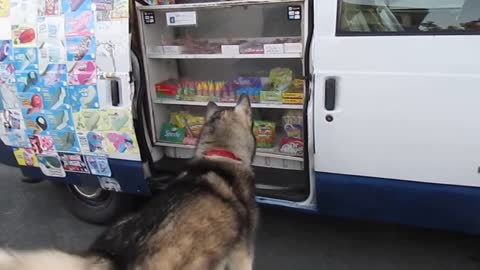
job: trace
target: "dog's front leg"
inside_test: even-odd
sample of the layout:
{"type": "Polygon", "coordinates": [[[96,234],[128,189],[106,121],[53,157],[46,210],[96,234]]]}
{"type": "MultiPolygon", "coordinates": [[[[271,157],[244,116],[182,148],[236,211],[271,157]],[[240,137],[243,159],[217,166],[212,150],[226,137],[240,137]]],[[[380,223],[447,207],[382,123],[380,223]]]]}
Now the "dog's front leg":
{"type": "Polygon", "coordinates": [[[229,257],[227,262],[228,270],[252,270],[253,268],[253,249],[251,250],[246,246],[248,245],[241,245],[232,251],[232,252],[229,257]]]}

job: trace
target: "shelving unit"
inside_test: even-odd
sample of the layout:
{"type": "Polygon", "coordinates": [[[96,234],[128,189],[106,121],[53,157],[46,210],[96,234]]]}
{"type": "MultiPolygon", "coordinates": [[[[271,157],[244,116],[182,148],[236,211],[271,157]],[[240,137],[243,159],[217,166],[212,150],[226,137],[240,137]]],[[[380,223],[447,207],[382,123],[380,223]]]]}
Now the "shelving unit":
{"type": "Polygon", "coordinates": [[[152,53],[148,53],[147,56],[152,59],[291,59],[302,58],[302,53],[293,53],[271,54],[231,54],[233,55],[225,54],[170,54],[152,53]]]}
{"type": "MultiPolygon", "coordinates": [[[[274,150],[268,149],[257,149],[256,155],[258,156],[265,157],[290,160],[297,161],[303,161],[303,158],[301,157],[291,155],[280,153],[274,150]]],[[[180,148],[189,149],[193,149],[196,147],[193,145],[179,144],[164,142],[159,142],[155,144],[159,146],[169,147],[180,148]]]]}
{"type": "Polygon", "coordinates": [[[236,0],[232,1],[227,1],[211,2],[199,3],[177,4],[163,5],[149,6],[145,6],[139,7],[139,10],[176,10],[189,9],[210,8],[221,8],[239,6],[261,5],[268,4],[276,4],[288,2],[293,3],[304,3],[301,1],[297,1],[275,0],[236,0]]]}
{"type": "MultiPolygon", "coordinates": [[[[258,108],[269,109],[295,110],[302,110],[304,105],[298,104],[280,104],[258,103],[252,103],[251,105],[254,109],[258,108]]],[[[152,101],[156,104],[173,105],[200,106],[204,107],[207,106],[208,102],[190,101],[173,100],[167,99],[155,99],[152,101]]],[[[221,107],[233,107],[237,104],[233,103],[221,102],[216,102],[217,105],[221,107]]]]}
{"type": "MultiPolygon", "coordinates": [[[[253,165],[256,166],[283,169],[295,170],[299,171],[304,169],[303,158],[301,157],[287,155],[262,149],[263,150],[257,150],[256,155],[254,159],[253,165]]],[[[188,159],[193,157],[194,151],[195,146],[191,145],[179,144],[163,142],[156,142],[155,145],[160,146],[165,148],[165,153],[170,157],[175,158],[179,158],[188,159]]]]}
{"type": "MultiPolygon", "coordinates": [[[[160,136],[162,124],[169,122],[169,113],[181,110],[192,110],[200,114],[209,102],[181,100],[178,96],[170,99],[156,97],[155,84],[169,80],[180,80],[184,78],[201,81],[228,81],[239,76],[250,76],[261,73],[268,78],[268,72],[277,67],[283,67],[291,69],[295,78],[304,78],[303,62],[305,41],[305,19],[288,19],[292,11],[304,14],[304,1],[266,0],[242,0],[204,3],[150,6],[138,7],[138,13],[141,23],[141,33],[149,94],[153,145],[162,148],[165,155],[172,158],[189,158],[193,156],[194,146],[184,144],[162,141],[160,136]],[[256,44],[252,50],[257,51],[260,46],[261,53],[244,53],[245,44],[256,44]],[[178,24],[168,20],[173,13],[191,17],[174,17],[182,21],[178,24]],[[199,44],[206,44],[207,49],[201,48],[195,52],[199,44]],[[274,21],[283,25],[274,25],[266,22],[274,21]]],[[[277,152],[278,146],[271,149],[258,149],[253,164],[259,166],[300,171],[304,169],[304,157],[277,152]]],[[[251,103],[254,110],[261,111],[259,115],[272,115],[270,121],[281,121],[281,115],[289,111],[301,112],[304,108],[304,104],[261,103],[251,103]]],[[[221,107],[235,107],[235,102],[216,102],[221,107]]],[[[281,123],[277,123],[277,128],[281,128],[281,123]]]]}

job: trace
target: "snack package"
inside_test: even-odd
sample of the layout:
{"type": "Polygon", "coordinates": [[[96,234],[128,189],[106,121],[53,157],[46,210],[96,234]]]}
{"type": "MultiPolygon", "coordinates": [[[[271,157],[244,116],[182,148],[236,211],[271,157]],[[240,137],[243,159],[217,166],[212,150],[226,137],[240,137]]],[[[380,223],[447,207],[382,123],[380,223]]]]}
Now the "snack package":
{"type": "Polygon", "coordinates": [[[175,126],[179,128],[183,128],[185,127],[183,119],[182,119],[184,115],[188,114],[188,112],[184,111],[181,111],[177,112],[171,112],[170,115],[170,124],[175,126]]]}
{"type": "Polygon", "coordinates": [[[260,93],[263,87],[263,84],[262,77],[257,77],[253,76],[249,77],[242,77],[242,76],[233,81],[234,86],[235,84],[237,98],[238,97],[239,97],[243,94],[248,95],[251,103],[259,103],[260,101],[260,93]]]}
{"type": "Polygon", "coordinates": [[[303,117],[302,112],[298,111],[288,111],[282,118],[283,126],[287,137],[302,139],[303,137],[303,117]]]}
{"type": "Polygon", "coordinates": [[[285,68],[275,68],[270,71],[269,78],[270,81],[274,90],[279,91],[283,91],[287,89],[290,85],[292,83],[293,77],[293,73],[291,69],[285,68]]]}
{"type": "Polygon", "coordinates": [[[179,128],[175,126],[168,123],[164,123],[162,126],[161,135],[161,140],[174,143],[183,143],[183,140],[185,136],[185,129],[183,128],[179,128]]]}
{"type": "Polygon", "coordinates": [[[220,101],[222,96],[224,96],[225,88],[225,81],[195,81],[193,86],[195,93],[194,100],[197,101],[205,102],[212,101],[220,101]]]}
{"type": "Polygon", "coordinates": [[[188,114],[187,114],[183,116],[183,120],[186,131],[187,136],[197,138],[199,137],[203,126],[205,122],[205,118],[201,116],[195,116],[188,114]]]}
{"type": "Polygon", "coordinates": [[[177,82],[173,80],[169,80],[159,83],[158,82],[155,86],[156,94],[157,94],[157,98],[164,98],[175,99],[177,96],[177,82]]]}
{"type": "Polygon", "coordinates": [[[235,102],[236,100],[235,87],[233,82],[231,81],[225,83],[223,90],[221,93],[220,101],[223,102],[235,102]]]}
{"type": "Polygon", "coordinates": [[[301,156],[303,155],[304,151],[304,141],[300,139],[285,137],[280,140],[279,148],[279,152],[285,153],[290,155],[301,156]]]}
{"type": "Polygon", "coordinates": [[[275,133],[275,124],[274,122],[264,121],[255,120],[253,129],[254,135],[256,139],[258,149],[259,148],[270,148],[274,147],[275,133]]]}
{"type": "Polygon", "coordinates": [[[264,45],[262,42],[258,41],[248,41],[240,44],[239,48],[240,52],[240,54],[263,54],[264,52],[264,45]]]}
{"type": "Polygon", "coordinates": [[[170,113],[170,121],[169,125],[177,128],[183,130],[182,142],[183,144],[194,145],[196,144],[199,137],[202,129],[205,122],[205,118],[201,116],[195,116],[185,111],[178,112],[174,112],[170,113]]]}
{"type": "Polygon", "coordinates": [[[282,93],[282,102],[285,104],[303,104],[304,96],[304,80],[300,79],[295,79],[287,90],[282,93]]]}
{"type": "Polygon", "coordinates": [[[274,91],[270,90],[271,91],[260,91],[260,101],[261,103],[272,104],[282,104],[282,92],[278,91],[274,91]]]}

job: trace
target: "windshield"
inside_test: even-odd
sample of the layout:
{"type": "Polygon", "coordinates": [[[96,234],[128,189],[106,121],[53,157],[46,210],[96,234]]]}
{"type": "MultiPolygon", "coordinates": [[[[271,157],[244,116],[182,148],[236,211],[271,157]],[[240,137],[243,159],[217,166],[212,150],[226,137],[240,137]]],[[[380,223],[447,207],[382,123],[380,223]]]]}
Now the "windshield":
{"type": "Polygon", "coordinates": [[[457,32],[480,31],[480,1],[476,0],[343,0],[340,7],[339,30],[345,32],[403,32],[408,33],[431,32],[457,32]]]}
{"type": "Polygon", "coordinates": [[[403,31],[403,28],[389,8],[384,0],[346,0],[342,2],[341,11],[341,29],[354,32],[396,32],[403,31]]]}

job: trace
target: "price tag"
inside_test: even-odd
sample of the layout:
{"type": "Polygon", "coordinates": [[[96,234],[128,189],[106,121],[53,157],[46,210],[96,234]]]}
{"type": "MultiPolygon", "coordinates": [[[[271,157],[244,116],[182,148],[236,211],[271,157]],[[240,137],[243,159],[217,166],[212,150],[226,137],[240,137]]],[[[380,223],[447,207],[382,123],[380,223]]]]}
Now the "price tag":
{"type": "Polygon", "coordinates": [[[238,45],[223,45],[221,46],[222,54],[227,55],[239,55],[240,53],[240,49],[238,45]]]}
{"type": "Polygon", "coordinates": [[[284,44],[264,44],[264,54],[283,54],[284,52],[284,44]]]}
{"type": "Polygon", "coordinates": [[[284,45],[284,49],[285,53],[302,53],[303,49],[303,47],[302,43],[285,43],[284,45]]]}
{"type": "Polygon", "coordinates": [[[163,46],[163,53],[167,55],[177,55],[181,54],[181,47],[179,46],[163,46]]]}
{"type": "Polygon", "coordinates": [[[187,12],[167,12],[166,15],[167,25],[172,26],[181,26],[196,25],[197,23],[196,11],[189,11],[187,12]]]}
{"type": "Polygon", "coordinates": [[[153,47],[148,47],[147,49],[147,53],[150,54],[164,54],[164,51],[163,46],[151,46],[153,47]]]}

